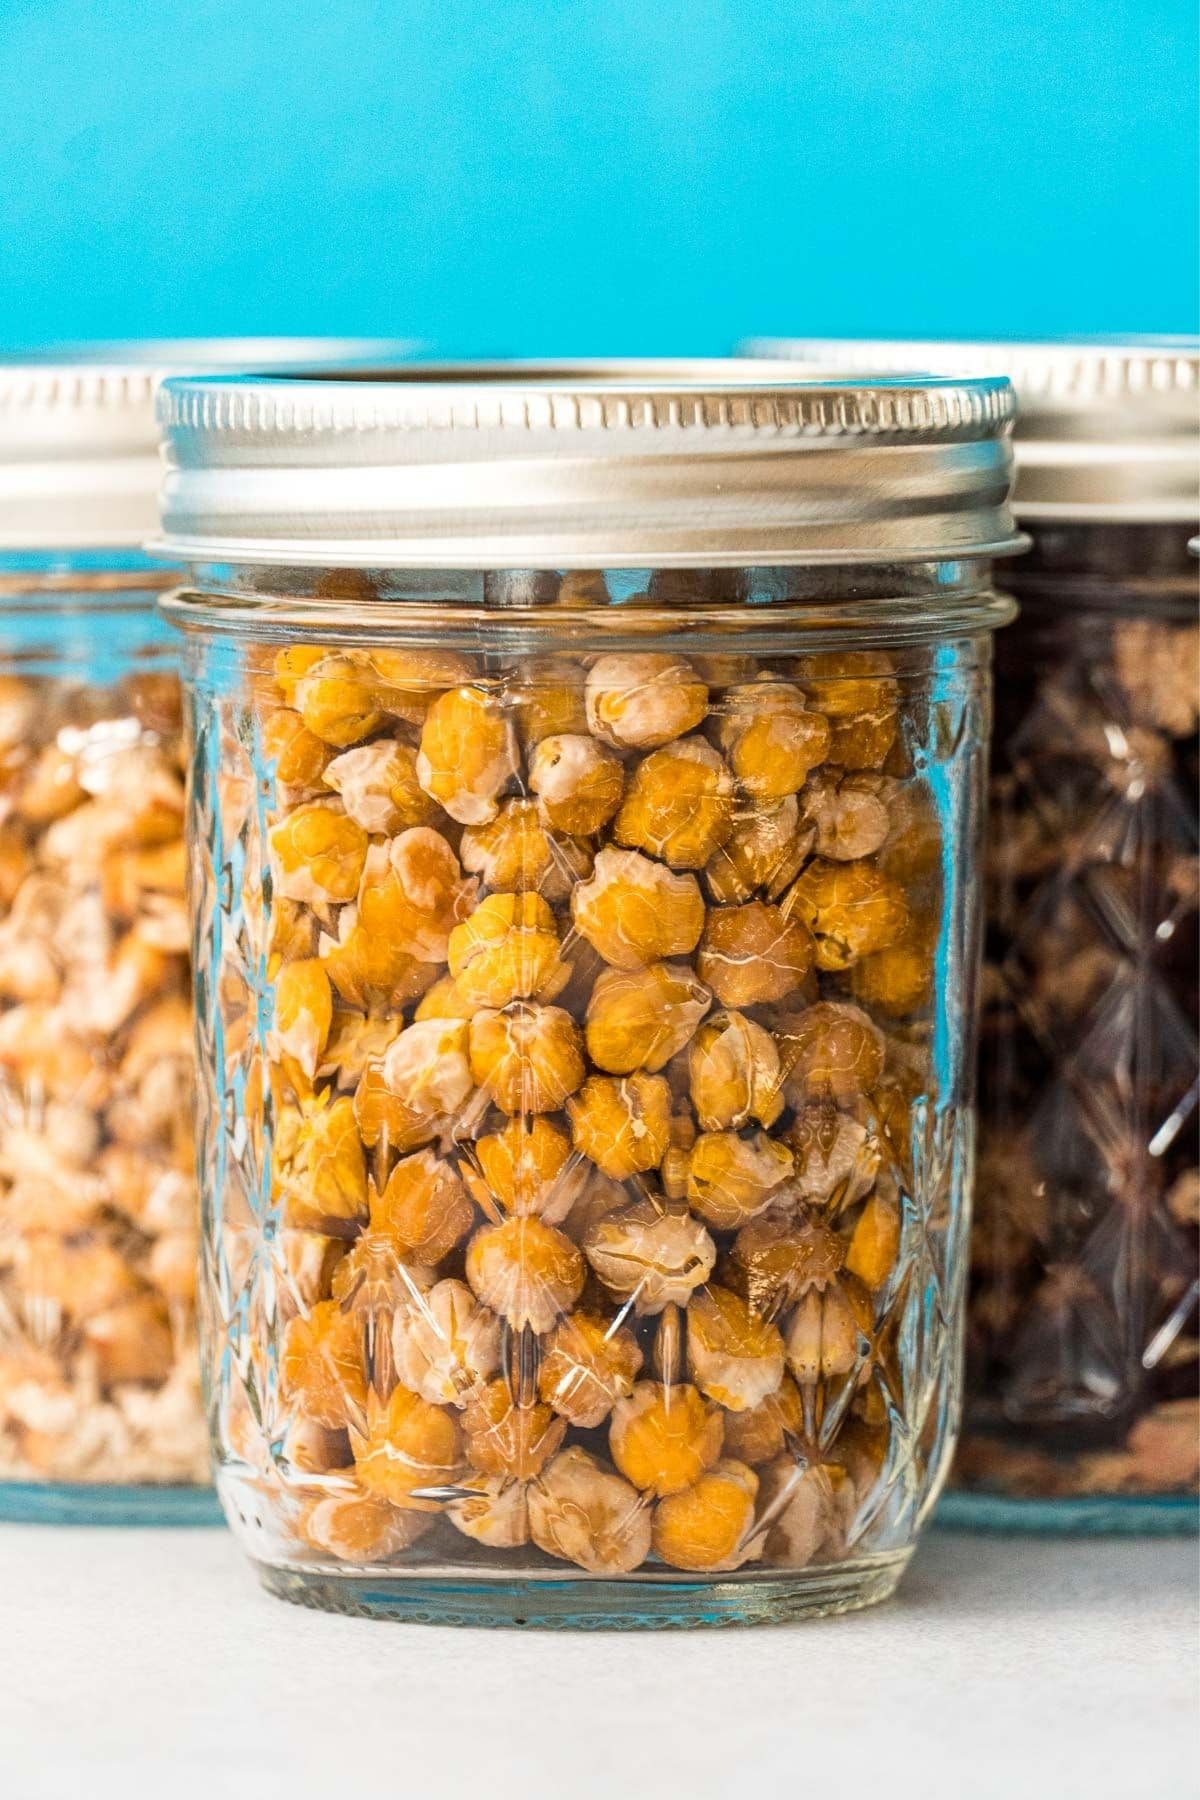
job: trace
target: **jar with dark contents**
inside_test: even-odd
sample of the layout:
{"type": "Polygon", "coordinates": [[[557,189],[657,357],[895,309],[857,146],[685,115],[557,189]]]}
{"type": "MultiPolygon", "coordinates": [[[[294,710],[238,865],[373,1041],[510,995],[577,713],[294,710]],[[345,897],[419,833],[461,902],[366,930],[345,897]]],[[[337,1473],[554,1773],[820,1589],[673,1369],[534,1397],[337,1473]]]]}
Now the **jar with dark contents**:
{"type": "Polygon", "coordinates": [[[194,1062],[184,844],[185,776],[178,642],[156,607],[173,574],[140,548],[156,527],[159,466],[153,394],[164,368],[236,365],[248,354],[306,360],[316,343],[113,345],[0,365],[0,1518],[76,1521],[216,1521],[196,1345],[197,1206],[193,1148],[194,1062]]]}
{"type": "Polygon", "coordinates": [[[1021,614],[997,648],[980,1076],[980,1126],[968,1333],[967,1418],[944,1518],[992,1526],[1054,1530],[1195,1530],[1200,1476],[1197,1093],[1197,715],[1200,687],[1196,568],[1187,551],[1198,513],[1200,348],[1193,339],[1108,344],[777,344],[775,352],[820,363],[1010,373],[1018,393],[1014,510],[1034,543],[1005,573],[1021,614]]]}
{"type": "Polygon", "coordinates": [[[958,1410],[978,931],[976,899],[992,630],[1011,610],[990,589],[990,558],[1016,544],[1007,508],[1009,392],[1005,383],[761,383],[717,365],[691,371],[316,383],[175,381],[165,388],[164,548],[194,571],[168,608],[185,633],[194,758],[190,824],[202,1090],[203,1340],[220,1495],[234,1530],[272,1592],[327,1609],[445,1621],[623,1626],[760,1620],[841,1611],[892,1592],[946,1472],[958,1410]]]}

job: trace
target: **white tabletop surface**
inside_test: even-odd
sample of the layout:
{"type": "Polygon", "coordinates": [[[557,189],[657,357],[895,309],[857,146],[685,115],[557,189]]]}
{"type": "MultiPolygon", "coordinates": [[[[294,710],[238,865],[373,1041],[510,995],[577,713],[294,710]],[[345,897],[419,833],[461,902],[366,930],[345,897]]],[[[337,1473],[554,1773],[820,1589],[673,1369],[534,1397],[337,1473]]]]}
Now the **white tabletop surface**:
{"type": "Polygon", "coordinates": [[[744,1630],[614,1634],[473,1631],[322,1616],[263,1595],[230,1539],[218,1530],[140,1532],[0,1526],[0,1795],[10,1800],[362,1800],[542,1800],[742,1797],[789,1800],[1194,1800],[1199,1791],[1197,1549],[1193,1540],[1007,1540],[936,1532],[928,1537],[895,1601],[871,1612],[800,1625],[744,1630]]]}

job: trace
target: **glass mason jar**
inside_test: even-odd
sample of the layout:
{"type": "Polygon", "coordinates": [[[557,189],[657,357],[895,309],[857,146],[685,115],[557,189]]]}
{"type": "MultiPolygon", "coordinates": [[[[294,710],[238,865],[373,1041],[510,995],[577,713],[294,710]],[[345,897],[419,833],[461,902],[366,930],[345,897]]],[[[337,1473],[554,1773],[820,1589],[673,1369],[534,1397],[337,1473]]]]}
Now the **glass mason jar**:
{"type": "Polygon", "coordinates": [[[240,354],[307,359],[318,345],[303,343],[113,345],[0,367],[0,1518],[96,1522],[220,1520],[211,1484],[196,1348],[195,1297],[198,1226],[192,1127],[194,1086],[184,842],[184,777],[178,640],[156,609],[158,594],[174,577],[139,548],[157,525],[158,456],[153,394],[161,367],[238,362],[240,354]]]}
{"type": "Polygon", "coordinates": [[[968,1335],[968,1414],[945,1518],[984,1525],[1055,1530],[1195,1530],[1200,1469],[1197,1088],[1197,716],[1200,688],[1196,569],[1186,553],[1200,486],[1196,341],[1108,345],[904,346],[786,346],[787,354],[912,366],[1011,372],[1019,396],[1014,511],[1033,535],[1034,550],[1007,573],[1021,616],[998,652],[980,1077],[980,1141],[968,1335]]]}
{"type": "Polygon", "coordinates": [[[1010,548],[1006,383],[737,386],[719,364],[682,378],[539,379],[530,371],[478,382],[170,382],[165,391],[164,548],[194,568],[169,610],[185,632],[194,757],[190,825],[203,1117],[202,1339],[219,1489],[230,1523],[271,1592],[323,1608],[453,1622],[621,1626],[746,1621],[846,1610],[892,1592],[943,1477],[958,1414],[978,924],[976,890],[992,630],[1011,610],[990,591],[989,557],[1010,548]]]}

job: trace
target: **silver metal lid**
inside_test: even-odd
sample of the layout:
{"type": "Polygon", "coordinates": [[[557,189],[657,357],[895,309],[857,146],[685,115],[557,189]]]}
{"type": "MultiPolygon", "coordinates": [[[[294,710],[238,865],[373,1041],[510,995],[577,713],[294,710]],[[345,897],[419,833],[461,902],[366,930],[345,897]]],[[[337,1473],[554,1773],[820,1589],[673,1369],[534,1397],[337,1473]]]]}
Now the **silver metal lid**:
{"type": "Polygon", "coordinates": [[[1008,375],[1016,391],[1019,413],[1015,437],[1014,510],[1020,520],[1188,522],[1200,517],[1200,338],[1105,340],[1080,339],[1040,342],[863,341],[810,339],[757,339],[744,346],[748,354],[801,364],[811,370],[931,370],[950,375],[1008,375]]]}
{"type": "Polygon", "coordinates": [[[1012,393],[1006,381],[768,379],[760,363],[492,365],[446,372],[421,367],[337,378],[192,378],[167,381],[158,402],[167,465],[158,551],[192,562],[447,568],[622,568],[953,559],[1003,554],[1021,546],[1007,504],[1012,393]]]}
{"type": "Polygon", "coordinates": [[[0,365],[0,550],[139,549],[158,526],[157,492],[161,471],[154,401],[159,382],[168,374],[189,370],[242,368],[249,363],[282,366],[358,362],[370,358],[403,356],[406,346],[395,341],[304,338],[257,338],[118,342],[57,346],[51,349],[6,354],[0,365]]]}

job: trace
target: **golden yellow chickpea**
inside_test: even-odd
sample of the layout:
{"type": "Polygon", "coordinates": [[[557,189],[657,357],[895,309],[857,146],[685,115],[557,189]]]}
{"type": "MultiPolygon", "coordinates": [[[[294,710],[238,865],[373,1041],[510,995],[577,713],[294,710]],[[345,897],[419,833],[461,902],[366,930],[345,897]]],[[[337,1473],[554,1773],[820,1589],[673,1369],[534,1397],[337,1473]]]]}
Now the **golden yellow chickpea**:
{"type": "Polygon", "coordinates": [[[817,967],[834,972],[846,970],[862,956],[889,948],[903,939],[910,925],[910,913],[903,890],[869,862],[838,863],[819,858],[809,864],[785,896],[780,909],[788,919],[802,920],[815,939],[817,967]]]}
{"type": "Polygon", "coordinates": [[[363,654],[364,662],[371,672],[376,694],[376,703],[384,713],[418,725],[423,722],[434,699],[448,689],[457,689],[469,684],[473,671],[469,658],[453,651],[376,648],[363,654]]]}
{"type": "Polygon", "coordinates": [[[313,904],[340,904],[355,898],[370,846],[367,834],[334,802],[311,802],[297,807],[268,832],[275,891],[286,899],[313,904]]]}
{"type": "Polygon", "coordinates": [[[884,1036],[861,1009],[844,1003],[822,1001],[787,1019],[777,1021],[775,1035],[785,1073],[785,1091],[794,1106],[801,1107],[811,1100],[829,1099],[844,1108],[871,1091],[883,1076],[884,1036]]]}
{"type": "Polygon", "coordinates": [[[596,1313],[580,1311],[560,1320],[544,1343],[538,1374],[538,1389],[541,1399],[572,1425],[582,1429],[594,1429],[608,1417],[616,1400],[629,1396],[642,1363],[642,1353],[631,1330],[596,1313]]]}
{"type": "Polygon", "coordinates": [[[294,703],[296,683],[330,654],[326,646],[312,644],[290,645],[276,653],[272,666],[275,683],[282,698],[289,706],[294,703]]]}
{"type": "Polygon", "coordinates": [[[587,837],[603,829],[620,806],[624,785],[624,769],[618,758],[594,738],[579,734],[558,734],[541,740],[530,755],[528,777],[530,789],[537,797],[538,816],[547,829],[578,837],[587,837]]]}
{"type": "Polygon", "coordinates": [[[687,1197],[692,1210],[717,1230],[735,1230],[772,1204],[792,1173],[792,1155],[787,1146],[759,1131],[747,1139],[731,1131],[700,1134],[690,1152],[687,1181],[687,1197]]]}
{"type": "Polygon", "coordinates": [[[413,1014],[413,1023],[434,1019],[469,1021],[480,1008],[478,1004],[466,1000],[452,976],[446,975],[439,978],[422,996],[413,1014]]]}
{"type": "Polygon", "coordinates": [[[916,934],[905,941],[859,958],[851,968],[850,987],[856,999],[891,1018],[903,1018],[928,1007],[932,999],[934,983],[934,947],[925,934],[916,934]]]}
{"type": "Polygon", "coordinates": [[[747,792],[760,801],[777,801],[799,791],[810,772],[829,757],[831,737],[829,724],[819,711],[810,711],[800,688],[769,676],[727,690],[718,736],[736,777],[747,792]]]}
{"type": "Polygon", "coordinates": [[[724,1453],[754,1467],[770,1461],[784,1453],[790,1439],[800,1439],[804,1429],[803,1400],[792,1376],[785,1374],[778,1388],[749,1410],[729,1414],[725,1421],[724,1453]]]}
{"type": "Polygon", "coordinates": [[[607,847],[597,854],[591,880],[576,887],[571,900],[575,928],[611,966],[628,970],[691,953],[699,942],[705,921],[704,903],[693,874],[676,874],[638,852],[607,847]]]}
{"type": "Polygon", "coordinates": [[[482,1206],[493,1216],[497,1207],[506,1214],[540,1217],[548,1225],[558,1225],[567,1216],[580,1189],[582,1168],[573,1169],[570,1138],[543,1115],[513,1115],[500,1131],[483,1136],[474,1144],[478,1170],[464,1167],[464,1177],[482,1206]]]}
{"type": "Polygon", "coordinates": [[[544,1403],[516,1399],[506,1380],[500,1378],[471,1394],[466,1403],[463,1422],[466,1457],[473,1468],[482,1475],[526,1482],[537,1476],[561,1447],[567,1424],[544,1403]]]}
{"type": "Polygon", "coordinates": [[[690,1487],[719,1459],[723,1441],[722,1413],[707,1403],[696,1389],[688,1384],[640,1383],[635,1386],[630,1396],[615,1403],[611,1419],[608,1445],[616,1467],[636,1488],[660,1497],[690,1487]]]}
{"type": "Polygon", "coordinates": [[[326,1048],[333,1022],[333,997],[327,971],[319,960],[312,958],[290,962],[280,970],[274,985],[275,1018],[270,1040],[272,1055],[291,1059],[311,1082],[326,1048]]]}
{"type": "Polygon", "coordinates": [[[428,1511],[440,1510],[440,1500],[426,1497],[423,1491],[453,1485],[463,1466],[461,1431],[453,1413],[427,1401],[398,1385],[385,1405],[372,1394],[368,1397],[367,1432],[350,1431],[358,1481],[364,1490],[401,1508],[428,1511]]]}
{"type": "Polygon", "coordinates": [[[656,1072],[689,1043],[712,998],[686,964],[654,963],[638,970],[606,969],[595,981],[586,1015],[586,1041],[589,1057],[597,1067],[609,1073],[627,1074],[641,1068],[656,1072]]]}
{"type": "Polygon", "coordinates": [[[691,1487],[664,1497],[655,1509],[652,1528],[652,1547],[662,1563],[687,1571],[730,1571],[762,1555],[762,1539],[754,1534],[755,1504],[759,1483],[751,1468],[729,1458],[720,1460],[691,1487]]]}
{"type": "Polygon", "coordinates": [[[847,1253],[845,1266],[849,1272],[859,1278],[873,1294],[884,1288],[896,1264],[900,1246],[901,1218],[899,1205],[890,1197],[876,1191],[868,1199],[855,1225],[847,1253]]]}
{"type": "Polygon", "coordinates": [[[694,1292],[707,1281],[716,1261],[716,1248],[706,1229],[682,1204],[647,1196],[607,1212],[590,1223],[582,1242],[587,1260],[603,1285],[622,1302],[629,1302],[640,1316],[653,1316],[669,1305],[686,1305],[694,1292]]]}
{"type": "Polygon", "coordinates": [[[756,806],[748,816],[737,814],[732,830],[708,862],[705,873],[709,892],[715,903],[723,906],[745,902],[759,890],[770,900],[776,899],[796,876],[812,846],[816,830],[801,817],[799,804],[795,794],[775,803],[756,806]]]}
{"type": "Polygon", "coordinates": [[[797,990],[812,966],[815,946],[806,925],[788,917],[781,908],[763,901],[749,901],[746,905],[714,909],[707,918],[697,959],[698,974],[726,1007],[743,1007],[782,999],[797,990]]]}
{"type": "Polygon", "coordinates": [[[467,1279],[478,1298],[517,1331],[527,1326],[537,1333],[546,1333],[561,1313],[572,1308],[584,1285],[585,1265],[579,1250],[564,1234],[535,1217],[515,1216],[496,1226],[487,1226],[476,1232],[469,1245],[466,1260],[467,1279]]]}
{"type": "Polygon", "coordinates": [[[262,728],[262,744],[264,756],[273,767],[275,781],[285,789],[311,789],[319,786],[331,755],[331,747],[309,730],[298,713],[282,708],[264,717],[262,728]]]}
{"type": "Polygon", "coordinates": [[[391,837],[413,827],[434,825],[440,817],[438,805],[420,788],[416,771],[416,754],[410,747],[388,738],[347,749],[328,763],[323,772],[324,784],[339,794],[348,816],[370,834],[391,837]]]}
{"type": "MultiPolygon", "coordinates": [[[[368,1230],[362,1234],[336,1264],[329,1279],[330,1296],[341,1305],[343,1311],[386,1316],[390,1323],[397,1314],[407,1314],[433,1286],[434,1275],[425,1267],[401,1254],[392,1237],[368,1230]]],[[[379,1337],[375,1336],[375,1351],[379,1357],[379,1337]]]]}
{"type": "Polygon", "coordinates": [[[354,1236],[368,1214],[367,1178],[363,1149],[352,1102],[345,1096],[331,1100],[327,1094],[282,1117],[276,1132],[276,1181],[284,1203],[285,1220],[290,1227],[338,1237],[354,1236]]]}
{"type": "Polygon", "coordinates": [[[390,1559],[413,1545],[430,1527],[432,1520],[419,1512],[401,1510],[373,1494],[363,1492],[355,1485],[346,1492],[329,1493],[308,1503],[301,1517],[301,1535],[315,1548],[350,1564],[365,1564],[390,1559]]]}
{"type": "Polygon", "coordinates": [[[769,1128],[783,1111],[782,1074],[778,1050],[769,1031],[735,1010],[711,1014],[698,1029],[688,1050],[689,1093],[702,1131],[738,1130],[753,1119],[769,1128]]]}
{"type": "Polygon", "coordinates": [[[498,1009],[517,999],[557,992],[569,976],[569,967],[561,958],[555,917],[547,902],[537,893],[494,893],[482,901],[471,915],[451,931],[448,948],[449,970],[465,1000],[498,1009]]]}
{"type": "Polygon", "coordinates": [[[284,1399],[296,1412],[314,1423],[334,1430],[364,1422],[368,1387],[362,1319],[343,1311],[335,1300],[316,1304],[307,1315],[295,1316],[286,1327],[280,1361],[280,1382],[284,1399]]]}
{"type": "Polygon", "coordinates": [[[576,1564],[595,1576],[612,1576],[630,1573],[648,1557],[651,1545],[651,1518],[643,1498],[632,1485],[577,1445],[561,1451],[530,1486],[528,1493],[529,1526],[533,1541],[547,1554],[576,1564]]]}
{"type": "Polygon", "coordinates": [[[584,1080],[582,1037],[573,1019],[562,1008],[518,1002],[500,1011],[485,1008],[474,1015],[469,1026],[470,1068],[476,1083],[489,1091],[497,1106],[509,1114],[556,1112],[584,1080]]]}
{"type": "Polygon", "coordinates": [[[358,921],[366,935],[380,938],[413,958],[437,964],[446,961],[451,931],[471,912],[477,884],[464,877],[456,853],[444,837],[429,827],[412,827],[386,842],[372,845],[366,858],[358,904],[358,921]]]}
{"type": "Polygon", "coordinates": [[[671,1100],[669,1084],[661,1077],[637,1072],[626,1077],[590,1076],[567,1105],[575,1148],[594,1162],[610,1179],[622,1180],[660,1165],[670,1140],[671,1100]]]}
{"type": "Polygon", "coordinates": [[[718,752],[702,737],[688,737],[650,753],[636,766],[613,826],[613,836],[619,844],[644,851],[675,868],[696,869],[706,865],[734,828],[734,781],[718,752]]]}
{"type": "Polygon", "coordinates": [[[883,765],[896,738],[899,685],[893,676],[891,659],[875,651],[839,651],[809,655],[798,659],[797,674],[810,692],[813,706],[830,721],[829,762],[851,771],[876,770],[883,765]]]}
{"type": "Polygon", "coordinates": [[[412,1108],[392,1092],[384,1079],[381,1061],[373,1060],[366,1065],[356,1088],[353,1103],[355,1121],[364,1145],[370,1150],[382,1145],[385,1151],[403,1153],[430,1142],[447,1122],[439,1112],[412,1108]]]}
{"type": "Polygon", "coordinates": [[[735,1413],[751,1410],[779,1388],[784,1376],[785,1357],[783,1340],[775,1326],[754,1312],[739,1294],[713,1283],[695,1295],[687,1311],[687,1353],[689,1374],[704,1397],[735,1413]]]}
{"type": "Polygon", "coordinates": [[[686,660],[669,654],[633,653],[599,656],[588,673],[585,696],[588,721],[592,733],[618,748],[653,749],[695,730],[704,720],[708,706],[708,689],[686,660]]]}
{"type": "Polygon", "coordinates": [[[429,1149],[420,1150],[397,1161],[381,1191],[372,1190],[370,1202],[370,1230],[378,1237],[390,1242],[404,1262],[435,1266],[469,1233],[474,1217],[474,1208],[456,1169],[429,1149]]]}
{"type": "Polygon", "coordinates": [[[464,869],[478,875],[487,889],[504,892],[537,892],[555,904],[568,900],[573,884],[591,874],[592,858],[588,847],[573,838],[552,833],[541,822],[536,801],[519,796],[504,800],[494,821],[464,829],[459,851],[464,869]]]}
{"type": "Polygon", "coordinates": [[[429,708],[424,721],[416,767],[421,788],[462,824],[480,824],[496,817],[499,798],[514,776],[519,765],[515,733],[500,699],[476,686],[460,686],[441,693],[429,708]]]}
{"type": "Polygon", "coordinates": [[[383,717],[377,708],[369,670],[349,656],[329,654],[317,661],[294,683],[293,698],[306,727],[315,737],[334,747],[345,747],[360,742],[378,728],[383,717]]]}

